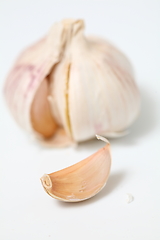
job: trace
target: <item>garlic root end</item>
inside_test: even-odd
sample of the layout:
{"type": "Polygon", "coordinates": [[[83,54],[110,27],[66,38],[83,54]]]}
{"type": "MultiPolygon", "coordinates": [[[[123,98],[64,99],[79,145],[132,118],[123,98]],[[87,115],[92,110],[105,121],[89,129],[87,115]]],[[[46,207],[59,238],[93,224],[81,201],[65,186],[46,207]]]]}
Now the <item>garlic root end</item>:
{"type": "Polygon", "coordinates": [[[52,186],[52,182],[48,174],[44,174],[40,179],[44,188],[46,189],[50,189],[52,186]]]}

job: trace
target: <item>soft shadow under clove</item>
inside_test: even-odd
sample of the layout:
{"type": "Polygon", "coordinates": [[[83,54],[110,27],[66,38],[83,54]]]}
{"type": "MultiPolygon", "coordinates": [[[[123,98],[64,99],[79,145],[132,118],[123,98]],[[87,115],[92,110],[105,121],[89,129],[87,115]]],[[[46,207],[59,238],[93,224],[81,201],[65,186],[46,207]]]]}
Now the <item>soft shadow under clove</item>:
{"type": "Polygon", "coordinates": [[[73,207],[79,207],[94,203],[102,199],[103,198],[108,196],[111,192],[115,191],[115,189],[119,187],[125,178],[126,177],[126,173],[122,172],[117,172],[112,174],[111,174],[106,185],[101,191],[100,193],[99,193],[95,196],[87,200],[80,202],[75,203],[77,202],[71,203],[73,202],[66,203],[68,202],[57,201],[57,204],[61,207],[66,207],[64,208],[73,207]]]}
{"type": "Polygon", "coordinates": [[[106,185],[99,194],[100,195],[98,195],[94,197],[98,199],[97,200],[102,198],[114,191],[115,191],[116,188],[118,188],[125,178],[126,177],[126,173],[122,172],[119,172],[111,174],[106,185]]]}

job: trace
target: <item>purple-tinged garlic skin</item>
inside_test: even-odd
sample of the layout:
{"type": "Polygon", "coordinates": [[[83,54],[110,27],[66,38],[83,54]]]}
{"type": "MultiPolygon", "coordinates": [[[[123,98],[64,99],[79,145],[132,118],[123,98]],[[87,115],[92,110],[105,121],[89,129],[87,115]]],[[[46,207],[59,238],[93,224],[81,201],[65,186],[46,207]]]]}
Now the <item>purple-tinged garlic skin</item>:
{"type": "Polygon", "coordinates": [[[54,24],[46,37],[24,51],[17,60],[6,81],[5,88],[5,95],[7,103],[14,117],[19,124],[28,131],[35,134],[41,141],[52,146],[63,146],[87,140],[92,138],[97,134],[108,136],[117,136],[122,135],[138,116],[140,105],[140,95],[134,79],[132,68],[127,58],[118,50],[107,41],[94,37],[84,37],[84,24],[83,20],[73,20],[69,19],[54,24]],[[37,109],[39,99],[41,99],[40,108],[37,109]],[[43,87],[45,92],[40,96],[43,87]]]}
{"type": "Polygon", "coordinates": [[[61,52],[58,49],[62,33],[62,24],[55,24],[48,35],[48,36],[44,38],[37,43],[30,47],[21,54],[17,60],[7,79],[5,86],[5,96],[9,107],[13,115],[19,124],[26,129],[30,131],[33,130],[30,111],[31,111],[31,106],[35,95],[42,82],[49,73],[50,73],[51,69],[60,59],[61,52]],[[54,39],[54,35],[56,36],[54,39]]]}

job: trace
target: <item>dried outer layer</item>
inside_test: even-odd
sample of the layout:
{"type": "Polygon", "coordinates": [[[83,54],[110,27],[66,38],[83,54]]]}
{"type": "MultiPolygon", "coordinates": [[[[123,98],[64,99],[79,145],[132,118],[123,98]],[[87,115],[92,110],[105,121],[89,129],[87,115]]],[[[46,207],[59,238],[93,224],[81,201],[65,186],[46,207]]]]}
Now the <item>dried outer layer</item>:
{"type": "Polygon", "coordinates": [[[55,133],[54,139],[49,140],[47,139],[42,139],[41,136],[42,136],[41,131],[36,131],[34,124],[32,121],[31,110],[35,95],[39,88],[41,88],[41,84],[50,73],[52,68],[60,61],[63,55],[66,43],[66,39],[68,39],[68,34],[72,31],[73,35],[79,28],[83,28],[83,21],[79,20],[76,21],[72,20],[67,20],[54,24],[50,31],[46,37],[42,39],[37,43],[27,49],[21,54],[17,60],[6,81],[4,92],[7,103],[14,117],[19,124],[24,128],[30,132],[37,135],[37,136],[41,141],[45,140],[46,144],[50,145],[61,146],[71,144],[72,140],[65,135],[63,128],[58,129],[55,133]]]}
{"type": "MultiPolygon", "coordinates": [[[[97,152],[85,159],[80,162],[69,167],[53,173],[49,174],[45,174],[41,179],[42,184],[46,192],[52,197],[59,200],[67,202],[77,202],[85,200],[92,197],[98,193],[105,185],[108,179],[110,171],[111,166],[111,162],[110,147],[109,143],[107,142],[106,146],[102,148],[97,152]]],[[[100,136],[96,137],[106,142],[106,139],[100,136]]]]}
{"type": "Polygon", "coordinates": [[[54,115],[58,123],[66,127],[67,134],[72,136],[73,139],[77,142],[84,141],[94,137],[96,133],[110,137],[117,137],[126,135],[128,133],[127,129],[138,116],[140,107],[140,98],[139,91],[135,82],[132,68],[127,58],[118,50],[112,45],[106,41],[95,37],[85,37],[83,31],[79,31],[79,33],[72,38],[68,40],[67,51],[64,57],[61,61],[50,74],[51,86],[51,95],[56,102],[57,103],[51,105],[52,112],[54,115]],[[67,107],[67,111],[64,110],[65,103],[67,107]]]}
{"type": "MultiPolygon", "coordinates": [[[[93,137],[96,134],[107,136],[116,136],[123,135],[123,133],[135,120],[139,114],[140,104],[140,94],[134,79],[132,68],[126,57],[118,50],[113,46],[107,42],[98,38],[91,37],[84,41],[82,46],[78,48],[77,42],[73,39],[72,46],[72,64],[70,68],[69,91],[68,89],[69,101],[68,99],[69,104],[70,122],[72,129],[72,136],[77,141],[83,141],[93,137]]],[[[56,83],[59,78],[55,78],[54,86],[56,92],[56,83]]]]}
{"type": "Polygon", "coordinates": [[[54,24],[47,36],[21,54],[8,77],[5,87],[5,96],[12,113],[19,124],[29,131],[38,136],[40,141],[53,146],[63,146],[93,138],[96,133],[115,137],[124,135],[127,129],[133,122],[136,118],[139,112],[140,102],[139,91],[134,81],[132,69],[128,60],[120,51],[107,42],[101,39],[93,37],[86,38],[83,33],[84,25],[83,20],[64,20],[64,21],[54,24]],[[48,97],[43,92],[44,100],[42,105],[46,107],[43,115],[43,107],[38,110],[38,115],[32,114],[37,107],[37,95],[45,84],[44,81],[48,87],[47,91],[48,97]],[[37,116],[43,116],[43,118],[40,124],[48,126],[43,129],[39,125],[37,116]],[[52,139],[44,139],[42,136],[47,138],[53,135],[52,139]]]}

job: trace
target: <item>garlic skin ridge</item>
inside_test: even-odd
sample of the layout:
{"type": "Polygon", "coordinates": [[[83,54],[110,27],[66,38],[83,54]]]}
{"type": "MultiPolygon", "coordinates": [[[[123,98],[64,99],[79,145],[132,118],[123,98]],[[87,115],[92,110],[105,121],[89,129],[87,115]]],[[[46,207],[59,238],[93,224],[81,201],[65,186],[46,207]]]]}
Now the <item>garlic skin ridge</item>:
{"type": "Polygon", "coordinates": [[[103,137],[96,135],[97,139],[99,139],[107,143],[106,145],[98,151],[92,155],[85,159],[69,167],[53,173],[49,174],[44,174],[41,179],[41,182],[44,189],[50,196],[58,200],[66,202],[77,202],[85,200],[90,198],[94,196],[104,188],[109,177],[111,166],[111,162],[110,145],[108,141],[103,137]]]}
{"type": "MultiPolygon", "coordinates": [[[[84,24],[83,20],[76,20],[68,19],[54,24],[46,37],[24,51],[17,60],[7,79],[4,92],[9,107],[14,117],[20,125],[30,132],[36,135],[40,142],[53,146],[63,146],[87,140],[92,138],[97,134],[116,137],[122,135],[137,117],[140,107],[140,98],[138,89],[134,80],[132,68],[126,57],[118,50],[107,41],[94,37],[85,37],[83,32],[84,30],[84,24]],[[46,113],[45,121],[42,121],[42,129],[44,125],[49,125],[48,119],[50,119],[51,127],[47,133],[41,129],[36,131],[37,127],[33,124],[32,110],[36,94],[44,83],[46,81],[48,94],[43,101],[47,102],[50,113],[46,113]]],[[[36,116],[44,116],[42,110],[37,110],[42,113],[36,116]]],[[[36,124],[37,126],[38,117],[37,118],[36,124]]]]}

